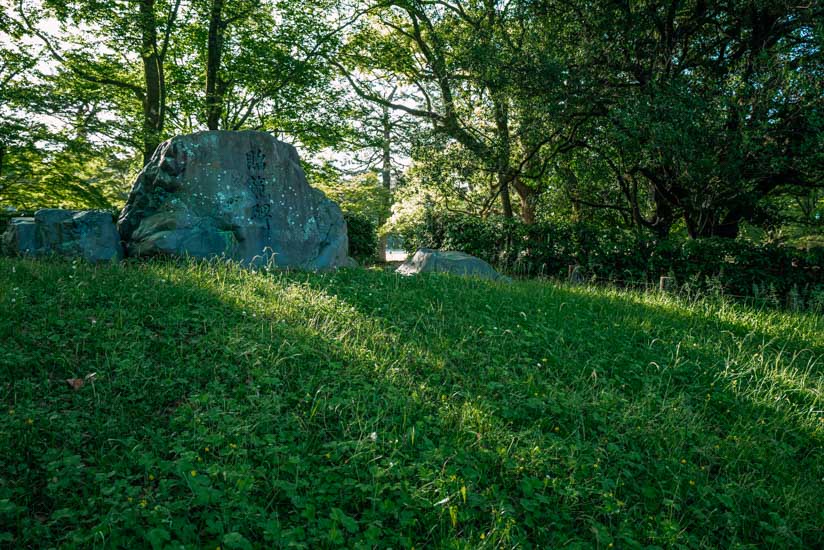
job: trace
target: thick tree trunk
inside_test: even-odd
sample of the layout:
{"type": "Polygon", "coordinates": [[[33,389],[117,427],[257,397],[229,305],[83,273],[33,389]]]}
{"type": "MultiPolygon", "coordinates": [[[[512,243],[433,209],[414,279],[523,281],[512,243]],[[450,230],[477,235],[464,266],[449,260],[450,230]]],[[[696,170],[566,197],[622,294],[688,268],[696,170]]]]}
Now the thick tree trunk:
{"type": "Polygon", "coordinates": [[[535,203],[534,198],[530,195],[525,196],[521,196],[521,217],[524,223],[528,225],[531,225],[535,223],[535,217],[536,213],[535,208],[535,203]]]}
{"type": "Polygon", "coordinates": [[[537,194],[534,189],[524,184],[520,180],[516,175],[512,181],[514,187],[518,195],[520,202],[520,214],[522,221],[526,224],[530,225],[535,223],[537,194]]]}
{"type": "Polygon", "coordinates": [[[672,206],[660,192],[653,187],[653,198],[655,205],[655,218],[652,223],[652,228],[660,239],[667,239],[674,221],[674,214],[672,206]]]}
{"type": "Polygon", "coordinates": [[[157,50],[157,27],[154,11],[154,0],[142,0],[139,5],[140,11],[141,40],[142,46],[142,59],[144,74],[145,93],[143,97],[143,157],[144,165],[148,163],[152,155],[159,144],[163,132],[165,103],[164,80],[162,62],[157,50]]]}
{"type": "Polygon", "coordinates": [[[716,216],[701,215],[701,213],[689,212],[685,212],[684,217],[689,236],[694,239],[716,237],[733,239],[737,238],[740,231],[740,225],[741,217],[733,213],[728,214],[723,220],[718,220],[716,216]]]}
{"type": "Polygon", "coordinates": [[[213,0],[211,5],[208,36],[207,55],[206,90],[206,114],[207,126],[209,130],[218,130],[223,110],[223,96],[225,89],[220,76],[220,69],[224,38],[225,23],[222,18],[224,0],[213,0]]]}

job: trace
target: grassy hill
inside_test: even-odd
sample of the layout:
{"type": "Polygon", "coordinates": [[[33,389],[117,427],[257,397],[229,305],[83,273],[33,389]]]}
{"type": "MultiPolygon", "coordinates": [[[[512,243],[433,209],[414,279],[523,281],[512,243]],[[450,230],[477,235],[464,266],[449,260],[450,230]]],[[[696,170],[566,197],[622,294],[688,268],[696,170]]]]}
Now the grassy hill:
{"type": "Polygon", "coordinates": [[[812,315],[756,311],[737,306],[538,282],[504,285],[439,276],[403,278],[377,270],[352,270],[326,274],[256,274],[219,264],[159,262],[105,266],[0,259],[0,546],[251,548],[259,547],[450,548],[820,547],[824,542],[824,424],[822,414],[823,320],[812,315]],[[76,390],[65,379],[86,380],[76,390]]]}

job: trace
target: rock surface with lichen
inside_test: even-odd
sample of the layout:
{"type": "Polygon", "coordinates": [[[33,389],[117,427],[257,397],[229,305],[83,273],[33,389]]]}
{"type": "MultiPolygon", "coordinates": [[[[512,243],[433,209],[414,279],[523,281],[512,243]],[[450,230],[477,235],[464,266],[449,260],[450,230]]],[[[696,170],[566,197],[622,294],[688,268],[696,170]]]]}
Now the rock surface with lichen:
{"type": "Polygon", "coordinates": [[[396,272],[402,275],[416,275],[422,273],[433,272],[487,279],[502,282],[511,282],[510,278],[500,274],[488,263],[478,258],[463,252],[453,251],[434,250],[420,247],[413,256],[397,268],[396,272]]]}
{"type": "Polygon", "coordinates": [[[292,267],[304,269],[324,269],[349,265],[347,232],[341,209],[320,191],[308,185],[295,148],[277,140],[268,133],[252,131],[209,131],[175,137],[161,144],[136,180],[118,222],[118,228],[130,256],[185,255],[196,257],[225,257],[250,265],[273,264],[279,267],[292,267]]]}
{"type": "Polygon", "coordinates": [[[123,255],[120,238],[113,222],[112,213],[105,211],[87,211],[56,209],[40,209],[31,217],[13,218],[0,238],[0,250],[9,255],[36,256],[61,256],[71,258],[81,258],[94,263],[120,260],[123,255]]]}

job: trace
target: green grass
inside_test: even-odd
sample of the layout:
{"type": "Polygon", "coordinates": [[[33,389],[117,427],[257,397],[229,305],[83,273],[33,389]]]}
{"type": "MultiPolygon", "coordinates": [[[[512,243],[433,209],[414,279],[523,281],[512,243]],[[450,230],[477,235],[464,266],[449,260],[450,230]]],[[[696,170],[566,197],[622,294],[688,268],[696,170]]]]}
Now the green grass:
{"type": "Polygon", "coordinates": [[[634,548],[638,547],[811,548],[824,545],[824,469],[822,405],[823,320],[819,317],[707,302],[687,303],[661,294],[639,294],[534,281],[504,285],[434,275],[406,279],[378,270],[351,270],[325,274],[254,273],[219,264],[159,262],[106,266],[5,259],[0,268],[0,547],[248,548],[253,547],[452,548],[634,548]],[[75,391],[64,381],[92,373],[97,377],[75,391]]]}

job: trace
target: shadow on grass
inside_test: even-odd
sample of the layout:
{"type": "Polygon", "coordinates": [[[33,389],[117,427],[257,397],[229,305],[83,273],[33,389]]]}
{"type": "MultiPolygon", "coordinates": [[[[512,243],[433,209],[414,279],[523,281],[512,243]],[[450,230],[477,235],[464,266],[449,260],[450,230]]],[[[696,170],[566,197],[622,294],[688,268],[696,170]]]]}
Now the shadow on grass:
{"type": "MultiPolygon", "coordinates": [[[[261,275],[218,266],[159,263],[98,268],[18,262],[7,288],[21,288],[25,306],[2,317],[3,359],[12,374],[2,394],[19,419],[31,416],[33,424],[5,419],[12,434],[0,454],[5,472],[0,497],[20,508],[0,517],[18,541],[107,539],[140,544],[161,530],[181,541],[218,544],[234,532],[255,544],[325,546],[340,544],[450,545],[677,544],[700,546],[791,543],[806,546],[820,540],[817,480],[822,477],[821,437],[800,403],[769,405],[754,399],[743,377],[718,375],[745,329],[730,325],[728,342],[715,324],[706,329],[690,314],[562,288],[525,285],[502,286],[437,277],[406,279],[362,270],[320,275],[261,275]],[[61,381],[87,371],[98,372],[98,383],[73,393],[61,381]]],[[[734,356],[744,371],[751,366],[742,352],[734,356]]]]}

